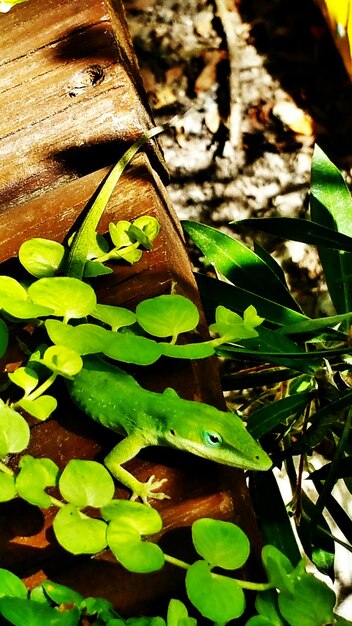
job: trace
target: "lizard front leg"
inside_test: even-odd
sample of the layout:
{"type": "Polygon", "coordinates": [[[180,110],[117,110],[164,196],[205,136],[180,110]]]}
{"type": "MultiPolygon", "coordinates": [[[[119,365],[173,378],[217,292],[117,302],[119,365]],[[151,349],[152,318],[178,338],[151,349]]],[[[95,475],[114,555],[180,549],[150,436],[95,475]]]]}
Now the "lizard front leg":
{"type": "Polygon", "coordinates": [[[115,478],[132,491],[131,500],[141,499],[144,504],[148,504],[148,498],[152,499],[160,499],[170,498],[165,493],[155,491],[168,479],[155,480],[155,476],[151,476],[146,483],[141,482],[125,469],[121,465],[136,456],[142,448],[146,447],[144,440],[137,432],[129,435],[115,446],[111,452],[105,457],[104,462],[106,466],[115,478]]]}

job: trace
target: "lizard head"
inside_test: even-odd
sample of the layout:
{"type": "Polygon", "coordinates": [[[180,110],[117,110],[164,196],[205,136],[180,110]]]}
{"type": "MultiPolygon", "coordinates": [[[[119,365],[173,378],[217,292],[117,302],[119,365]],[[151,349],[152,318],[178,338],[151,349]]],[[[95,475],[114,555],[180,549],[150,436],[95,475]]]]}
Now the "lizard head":
{"type": "Polygon", "coordinates": [[[219,463],[244,469],[260,470],[264,471],[270,469],[272,462],[266,453],[247,431],[243,422],[236,414],[221,411],[209,405],[192,401],[184,401],[182,415],[177,411],[170,411],[168,415],[167,426],[163,434],[168,444],[179,449],[185,450],[202,457],[219,463]]]}

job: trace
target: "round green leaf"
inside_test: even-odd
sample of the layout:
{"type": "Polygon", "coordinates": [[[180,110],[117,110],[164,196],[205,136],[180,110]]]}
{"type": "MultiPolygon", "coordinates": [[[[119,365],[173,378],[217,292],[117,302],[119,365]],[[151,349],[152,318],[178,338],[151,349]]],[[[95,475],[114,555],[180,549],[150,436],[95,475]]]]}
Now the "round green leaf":
{"type": "Polygon", "coordinates": [[[75,605],[79,607],[83,600],[83,596],[69,587],[60,584],[49,580],[45,580],[42,584],[43,589],[45,590],[45,594],[54,602],[58,605],[75,605]]]}
{"type": "Polygon", "coordinates": [[[27,300],[27,293],[24,287],[15,279],[11,277],[7,276],[0,276],[0,306],[2,309],[4,305],[12,300],[27,300]]]}
{"type": "Polygon", "coordinates": [[[0,502],[3,502],[11,500],[17,496],[17,492],[15,484],[15,479],[14,477],[4,473],[0,473],[0,502]]]}
{"type": "Polygon", "coordinates": [[[229,522],[216,520],[208,518],[202,518],[193,523],[192,528],[192,538],[196,550],[212,567],[217,566],[231,570],[241,568],[248,558],[250,550],[250,544],[248,539],[244,532],[236,525],[229,522]]]}
{"type": "Polygon", "coordinates": [[[217,321],[209,326],[211,331],[217,333],[223,341],[230,341],[234,342],[258,336],[258,332],[249,324],[245,323],[243,319],[238,314],[223,306],[219,305],[216,309],[215,317],[217,321]]]}
{"type": "Polygon", "coordinates": [[[50,308],[45,306],[38,305],[28,300],[12,300],[7,303],[4,303],[3,308],[6,313],[11,317],[23,320],[28,320],[38,318],[38,317],[52,315],[54,311],[50,308]]]}
{"type": "Polygon", "coordinates": [[[19,598],[27,598],[28,592],[26,587],[22,581],[14,574],[12,572],[2,568],[0,568],[0,597],[7,596],[19,598]]]}
{"type": "Polygon", "coordinates": [[[6,405],[0,399],[0,458],[4,458],[7,454],[20,452],[27,447],[30,439],[30,430],[26,421],[18,412],[6,405]]]}
{"type": "Polygon", "coordinates": [[[57,406],[57,399],[50,395],[43,395],[35,399],[25,398],[20,400],[17,404],[28,413],[37,419],[44,421],[56,410],[57,406]]]}
{"type": "Polygon", "coordinates": [[[268,620],[271,625],[275,626],[284,626],[284,623],[279,614],[278,603],[278,592],[274,589],[270,589],[265,591],[258,593],[255,601],[255,607],[259,614],[264,618],[268,620]]]}
{"type": "Polygon", "coordinates": [[[67,377],[71,377],[77,374],[83,368],[83,362],[81,356],[74,350],[65,346],[55,345],[49,347],[44,353],[42,361],[48,368],[55,372],[57,372],[63,376],[67,377]]]}
{"type": "Polygon", "coordinates": [[[56,485],[59,472],[58,466],[49,458],[35,458],[29,455],[25,455],[20,461],[19,465],[20,471],[16,479],[16,487],[20,496],[28,502],[42,508],[49,508],[52,503],[50,496],[45,491],[46,488],[56,485]]]}
{"type": "Polygon", "coordinates": [[[163,355],[173,358],[190,359],[195,359],[206,358],[215,354],[215,350],[211,342],[205,342],[185,344],[174,344],[161,342],[157,345],[159,345],[163,355]]]}
{"type": "Polygon", "coordinates": [[[65,256],[65,249],[63,245],[55,241],[42,238],[33,238],[24,242],[19,249],[19,259],[21,263],[29,273],[37,278],[48,277],[54,276],[57,272],[65,256]]]}
{"type": "Polygon", "coordinates": [[[98,304],[94,310],[91,314],[93,318],[97,319],[110,326],[113,331],[117,331],[121,327],[129,326],[135,323],[136,319],[136,315],[132,312],[125,308],[116,306],[98,304]]]}
{"type": "Polygon", "coordinates": [[[8,346],[9,333],[8,328],[5,322],[1,319],[0,320],[0,358],[5,354],[8,346]]]}
{"type": "Polygon", "coordinates": [[[9,622],[15,626],[77,626],[80,618],[80,613],[77,608],[61,610],[47,606],[41,602],[32,601],[19,598],[13,598],[5,597],[0,599],[0,612],[9,622]]]}
{"type": "Polygon", "coordinates": [[[132,243],[128,234],[128,231],[131,225],[129,221],[125,220],[121,220],[115,224],[111,222],[109,225],[109,233],[114,246],[118,249],[122,247],[128,246],[132,243]]]}
{"type": "Polygon", "coordinates": [[[62,496],[69,502],[80,508],[84,508],[88,506],[99,508],[104,506],[112,499],[114,492],[114,483],[112,477],[104,466],[97,462],[88,460],[82,460],[72,459],[66,466],[59,480],[59,486],[62,496]]]}
{"type": "Polygon", "coordinates": [[[199,321],[199,313],[197,308],[191,300],[180,295],[163,295],[142,301],[136,308],[136,314],[139,325],[147,332],[158,337],[166,337],[170,336],[175,337],[181,333],[190,331],[195,329],[199,321]]]}
{"type": "MultiPolygon", "coordinates": [[[[281,623],[278,622],[277,624],[266,617],[261,615],[257,615],[252,617],[246,622],[245,626],[277,626],[281,623]]],[[[283,624],[282,621],[281,624],[283,624]]]]}
{"type": "Polygon", "coordinates": [[[107,521],[111,521],[115,519],[122,521],[129,524],[142,535],[148,535],[156,533],[160,531],[162,527],[162,519],[157,510],[144,504],[128,500],[118,499],[120,500],[113,500],[103,507],[101,511],[103,518],[107,521]]]}
{"type": "Polygon", "coordinates": [[[164,556],[162,551],[158,545],[141,540],[140,533],[128,523],[127,524],[118,519],[115,519],[109,523],[107,531],[107,541],[110,548],[116,558],[127,570],[138,573],[147,573],[156,571],[162,568],[164,564],[164,556]]]}
{"type": "Polygon", "coordinates": [[[50,320],[45,321],[46,329],[51,340],[55,344],[71,348],[77,353],[81,355],[92,354],[102,352],[104,348],[108,343],[108,335],[106,330],[94,324],[80,324],[74,327],[58,320],[50,320]]]}
{"type": "Polygon", "coordinates": [[[189,599],[203,616],[215,622],[223,624],[242,615],[245,609],[245,597],[243,591],[237,582],[229,578],[218,576],[212,573],[208,564],[204,561],[195,561],[187,571],[186,578],[186,590],[189,599]]]}
{"type": "Polygon", "coordinates": [[[286,591],[290,593],[294,585],[288,575],[292,572],[294,568],[288,558],[274,546],[268,544],[263,547],[261,555],[263,563],[269,579],[273,586],[281,591],[286,591]]]}
{"type": "Polygon", "coordinates": [[[107,526],[105,522],[101,520],[86,517],[72,504],[67,504],[59,510],[54,520],[53,526],[56,538],[62,547],[73,554],[94,554],[101,551],[106,548],[106,532],[107,526]]]}
{"type": "Polygon", "coordinates": [[[18,368],[13,372],[8,374],[9,379],[15,384],[23,389],[26,395],[33,391],[37,385],[39,380],[37,372],[33,369],[27,366],[18,368]]]}
{"type": "Polygon", "coordinates": [[[103,351],[105,355],[113,359],[127,363],[132,363],[140,365],[149,365],[157,361],[161,355],[161,349],[159,345],[156,341],[143,337],[127,333],[109,331],[105,331],[108,335],[108,340],[104,346],[103,351]]]}
{"type": "Polygon", "coordinates": [[[78,279],[71,277],[52,277],[50,278],[42,278],[33,283],[28,290],[28,295],[34,303],[43,306],[50,307],[53,311],[53,315],[58,316],[63,316],[66,321],[72,318],[80,318],[85,317],[93,311],[96,305],[96,298],[94,290],[86,283],[78,279]]]}
{"type": "Polygon", "coordinates": [[[152,216],[144,215],[146,216],[141,216],[137,218],[133,221],[133,226],[134,226],[143,231],[143,232],[148,238],[151,243],[156,237],[159,233],[160,229],[160,225],[157,219],[152,216]]]}
{"type": "Polygon", "coordinates": [[[167,617],[167,626],[196,626],[197,622],[195,619],[189,617],[187,608],[184,603],[177,599],[171,599],[168,606],[167,617]]]}
{"type": "Polygon", "coordinates": [[[292,594],[285,593],[283,592],[279,594],[278,601],[279,607],[283,617],[286,619],[290,626],[314,626],[333,623],[333,610],[336,600],[335,592],[327,586],[324,582],[318,579],[311,574],[305,572],[294,578],[294,590],[292,594]]]}

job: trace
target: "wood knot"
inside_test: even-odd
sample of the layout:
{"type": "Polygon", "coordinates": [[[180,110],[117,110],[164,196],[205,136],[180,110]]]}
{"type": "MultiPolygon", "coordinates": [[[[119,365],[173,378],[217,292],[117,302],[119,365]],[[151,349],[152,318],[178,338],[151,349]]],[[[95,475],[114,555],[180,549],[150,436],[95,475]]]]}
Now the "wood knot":
{"type": "Polygon", "coordinates": [[[75,73],[70,82],[69,87],[69,97],[75,97],[83,93],[88,89],[96,86],[102,83],[105,77],[104,69],[98,64],[93,64],[86,68],[75,73]]]}

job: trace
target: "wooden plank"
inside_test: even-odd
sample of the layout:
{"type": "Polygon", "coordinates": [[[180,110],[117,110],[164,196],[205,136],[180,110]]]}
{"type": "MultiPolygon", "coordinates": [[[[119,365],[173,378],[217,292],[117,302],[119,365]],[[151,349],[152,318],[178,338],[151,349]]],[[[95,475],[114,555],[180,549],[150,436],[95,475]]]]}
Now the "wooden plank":
{"type": "MultiPolygon", "coordinates": [[[[0,41],[0,94],[2,113],[0,124],[0,212],[26,201],[35,194],[39,196],[57,186],[117,161],[124,145],[133,141],[152,124],[146,105],[146,98],[141,86],[134,55],[127,37],[122,7],[119,1],[69,0],[49,4],[43,0],[30,0],[5,15],[0,15],[0,27],[2,34],[0,41]]],[[[161,156],[157,151],[160,172],[165,176],[161,156]]]]}

